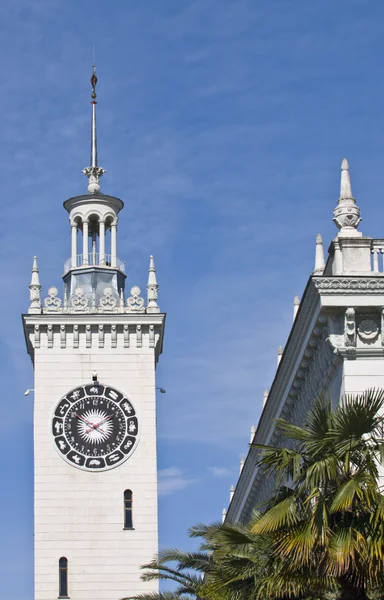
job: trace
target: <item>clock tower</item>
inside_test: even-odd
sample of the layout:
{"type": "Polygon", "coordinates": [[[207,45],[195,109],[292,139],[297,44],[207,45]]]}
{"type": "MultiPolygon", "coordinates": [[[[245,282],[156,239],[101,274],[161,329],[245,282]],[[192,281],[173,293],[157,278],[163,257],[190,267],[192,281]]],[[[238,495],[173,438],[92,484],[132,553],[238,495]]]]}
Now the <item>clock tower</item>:
{"type": "Polygon", "coordinates": [[[153,256],[149,261],[149,273],[145,301],[138,286],[133,286],[127,294],[124,262],[117,257],[117,222],[123,203],[119,198],[103,194],[100,189],[100,179],[105,171],[98,165],[96,123],[96,72],[94,66],[91,80],[92,94],[91,163],[83,172],[88,177],[88,193],[67,199],[63,204],[69,215],[71,235],[71,256],[64,266],[64,290],[62,299],[56,287],[50,287],[43,301],[36,257],[33,263],[28,314],[22,315],[28,352],[34,365],[34,518],[35,540],[35,600],[66,598],[73,600],[116,600],[139,593],[157,591],[157,583],[140,581],[140,566],[152,559],[158,548],[155,367],[162,350],[165,316],[157,305],[158,289],[153,256]]]}

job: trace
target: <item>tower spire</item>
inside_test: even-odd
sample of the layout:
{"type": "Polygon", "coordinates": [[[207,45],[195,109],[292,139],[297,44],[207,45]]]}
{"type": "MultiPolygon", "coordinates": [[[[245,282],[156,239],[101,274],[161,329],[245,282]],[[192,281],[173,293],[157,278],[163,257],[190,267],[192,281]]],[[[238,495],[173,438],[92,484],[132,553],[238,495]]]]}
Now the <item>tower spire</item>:
{"type": "Polygon", "coordinates": [[[40,295],[41,289],[39,278],[39,271],[37,263],[37,258],[38,257],[34,256],[32,269],[31,282],[29,287],[30,291],[30,297],[31,303],[27,313],[31,314],[40,314],[42,308],[40,295]]]}
{"type": "Polygon", "coordinates": [[[323,246],[323,242],[321,234],[319,233],[316,237],[316,242],[315,263],[314,274],[317,275],[322,275],[324,271],[325,265],[324,251],[323,246]]]}
{"type": "Polygon", "coordinates": [[[97,106],[96,98],[97,96],[96,91],[96,87],[98,80],[96,73],[96,65],[93,63],[92,70],[92,76],[90,80],[92,88],[91,97],[92,114],[91,127],[91,145],[90,166],[84,169],[83,172],[88,178],[88,193],[91,194],[99,193],[100,191],[99,178],[106,172],[103,168],[98,166],[97,139],[96,114],[96,104],[97,106]]]}
{"type": "Polygon", "coordinates": [[[360,215],[360,211],[352,194],[348,160],[344,158],[341,165],[341,173],[340,196],[338,204],[334,210],[334,216],[333,220],[339,229],[340,230],[338,236],[347,237],[358,237],[362,235],[357,229],[357,227],[361,220],[360,215]]]}

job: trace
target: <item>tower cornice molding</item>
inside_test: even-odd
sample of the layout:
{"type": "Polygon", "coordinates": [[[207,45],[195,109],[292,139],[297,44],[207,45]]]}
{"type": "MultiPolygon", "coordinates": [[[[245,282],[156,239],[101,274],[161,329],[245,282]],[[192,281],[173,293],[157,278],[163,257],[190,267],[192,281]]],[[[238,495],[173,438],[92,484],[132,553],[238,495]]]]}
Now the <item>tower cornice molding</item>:
{"type": "Polygon", "coordinates": [[[63,204],[64,207],[69,213],[75,209],[80,207],[97,204],[108,207],[112,207],[116,213],[123,209],[124,205],[123,201],[120,198],[99,193],[90,195],[86,194],[68,198],[63,204]]]}

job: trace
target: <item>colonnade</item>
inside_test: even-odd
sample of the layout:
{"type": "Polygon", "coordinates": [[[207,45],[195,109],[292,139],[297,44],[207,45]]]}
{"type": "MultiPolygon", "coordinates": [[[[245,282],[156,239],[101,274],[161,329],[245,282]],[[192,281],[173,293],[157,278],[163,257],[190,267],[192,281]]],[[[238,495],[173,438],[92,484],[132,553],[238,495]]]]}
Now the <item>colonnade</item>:
{"type": "MultiPolygon", "coordinates": [[[[90,220],[86,219],[81,221],[83,238],[82,241],[82,261],[80,265],[78,263],[78,245],[77,234],[80,223],[76,222],[71,224],[71,262],[72,268],[89,265],[89,244],[90,220]]],[[[105,240],[107,225],[104,219],[99,219],[91,223],[98,223],[99,245],[98,259],[97,264],[100,266],[106,266],[105,240]]],[[[117,261],[117,224],[113,222],[110,224],[111,238],[111,250],[110,267],[116,267],[117,261]]],[[[92,264],[95,264],[97,231],[92,227],[92,249],[91,253],[94,257],[92,264]]]]}

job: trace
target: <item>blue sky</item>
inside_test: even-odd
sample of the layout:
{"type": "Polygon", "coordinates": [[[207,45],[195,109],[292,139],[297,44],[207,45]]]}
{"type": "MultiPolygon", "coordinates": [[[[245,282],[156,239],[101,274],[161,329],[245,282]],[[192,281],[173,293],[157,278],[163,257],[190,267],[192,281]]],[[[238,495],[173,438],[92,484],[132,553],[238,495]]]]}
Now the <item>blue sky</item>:
{"type": "Polygon", "coordinates": [[[98,97],[99,161],[107,171],[102,190],[126,201],[119,225],[118,254],[127,261],[128,285],[145,285],[149,253],[155,254],[160,290],[159,304],[168,314],[164,352],[158,368],[158,384],[168,389],[158,400],[160,507],[160,546],[192,547],[185,530],[197,522],[218,520],[237,476],[240,456],[246,453],[251,425],[257,423],[264,391],[274,378],[278,345],[284,344],[292,322],[293,296],[301,294],[313,266],[316,233],[322,232],[326,248],[336,232],[331,215],[338,197],[341,159],[346,155],[351,165],[353,192],[362,211],[363,234],[382,238],[384,138],[383,36],[384,4],[379,0],[291,0],[158,0],[105,2],[101,0],[3,0],[0,5],[0,123],[2,324],[0,344],[2,399],[0,427],[1,509],[0,569],[3,599],[31,600],[33,574],[32,397],[24,398],[24,390],[32,385],[33,370],[25,349],[20,316],[28,307],[30,270],[34,253],[38,256],[42,285],[61,285],[62,267],[70,252],[70,230],[62,201],[87,189],[81,169],[89,163],[89,81],[94,44],[99,78],[98,97]]]}

